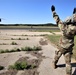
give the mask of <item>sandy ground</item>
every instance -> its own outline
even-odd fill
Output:
[[[57,50],[57,48],[52,45],[51,44],[49,41],[42,36],[35,36],[38,35],[42,35],[47,34],[52,35],[52,33],[46,32],[31,32],[23,30],[24,31],[20,30],[12,30],[14,31],[10,30],[1,30],[0,33],[0,44],[5,43],[7,43],[7,45],[0,45],[0,51],[1,49],[5,49],[20,48],[26,46],[30,46],[30,47],[39,45],[40,46],[42,47],[42,50],[37,53],[42,53],[42,56],[45,58],[42,58],[42,60],[37,70],[39,73],[39,75],[66,75],[65,72],[65,68],[64,63],[65,65],[64,58],[63,56],[62,56],[59,61],[58,64],[61,66],[56,69],[53,69],[52,64],[52,63],[54,56],[55,50]],[[9,65],[11,65],[15,63],[19,58],[24,57],[28,57],[31,59],[29,60],[36,59],[37,59],[38,56],[35,56],[26,52],[15,52],[13,53],[6,53],[0,54],[0,65],[4,66],[5,68],[5,69],[0,71],[0,73],[0,75],[2,75],[1,73],[4,72],[6,72]],[[72,69],[73,69],[72,74],[76,75],[76,62],[73,58],[72,65],[73,66]],[[29,40],[11,40],[11,38],[18,39],[18,38],[22,38],[24,39],[29,38]],[[40,44],[39,42],[41,39],[42,37],[44,42],[46,39],[46,44]],[[25,75],[23,73],[25,72],[23,71],[17,71],[19,72],[15,75]],[[18,45],[11,45],[9,44],[13,41],[14,41],[18,43]],[[60,36],[60,33],[56,33],[54,34],[59,34]],[[28,35],[29,36],[24,36],[24,35]]]

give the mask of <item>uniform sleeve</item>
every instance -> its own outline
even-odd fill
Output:
[[[51,12],[53,13],[53,17],[56,22],[56,23],[58,26],[60,30],[62,30],[64,26],[63,22],[61,21],[59,17],[55,11]]]

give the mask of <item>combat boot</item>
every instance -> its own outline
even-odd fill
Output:
[[[53,60],[52,65],[55,70],[57,67],[57,66]]]

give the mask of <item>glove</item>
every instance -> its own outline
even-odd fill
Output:
[[[55,11],[55,6],[53,4],[51,7],[51,11]]]
[[[76,12],[76,8],[74,8],[73,13],[74,15]]]

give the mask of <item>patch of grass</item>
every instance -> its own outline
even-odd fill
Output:
[[[31,64],[33,65],[31,65],[26,62],[22,61],[21,62],[17,62],[13,65],[10,65],[8,69],[12,69],[21,70],[28,69],[32,69],[36,67],[36,65]]]
[[[46,36],[48,34],[40,34],[42,35],[38,35],[41,36]]]
[[[26,40],[29,40],[29,38],[26,38]]]
[[[0,50],[0,53],[8,53],[17,52],[22,51],[18,48],[15,48],[10,50],[8,49],[4,50]]]
[[[29,36],[25,34],[26,35],[22,34],[22,36]]]
[[[10,65],[9,68],[10,69],[22,70],[26,69],[28,65],[26,62],[17,62],[13,65]]]
[[[5,53],[5,51],[1,49],[0,52],[1,53]]]
[[[11,38],[11,40],[14,40],[14,38]]]
[[[41,46],[35,46],[31,48],[32,47],[26,47],[28,46],[24,47],[24,49],[22,46],[21,51],[38,51],[42,49]]]
[[[16,48],[9,50],[10,49],[2,50],[1,48],[0,53],[10,53],[14,52],[27,51],[37,51],[42,50],[41,46],[28,47],[27,46],[25,47],[21,47],[21,49],[17,48]]]
[[[0,43],[0,45],[9,45],[6,43]]]
[[[35,51],[41,50],[42,49],[41,46],[34,46],[32,50]]]
[[[27,46],[23,48],[20,49],[23,51],[32,51],[32,48],[31,47],[27,47]]]
[[[20,38],[18,38],[18,40],[23,40]]]
[[[24,39],[26,38],[11,38],[11,40],[29,40],[29,38]]]
[[[32,64],[30,67],[32,69],[37,67],[37,66]]]
[[[16,40],[25,40],[25,38],[19,38]]]
[[[53,44],[58,45],[59,41],[60,35],[47,35],[47,37]]]
[[[5,52],[3,53],[7,53],[11,52],[7,49],[3,51]]]
[[[34,30],[32,31],[41,32],[51,32],[49,33],[55,32],[59,32],[60,30],[59,29],[55,30],[57,29],[53,30],[55,29],[51,30],[52,29],[48,30],[49,29],[45,30],[43,29],[41,30]]]
[[[11,49],[9,52],[9,53],[16,52],[18,52],[14,49]]]
[[[59,28],[58,30],[53,30],[55,29],[48,31],[52,33],[53,32],[60,32]]]
[[[0,70],[3,70],[5,68],[2,66],[0,66]]]
[[[17,43],[13,41],[11,44],[12,45],[19,45]]]

